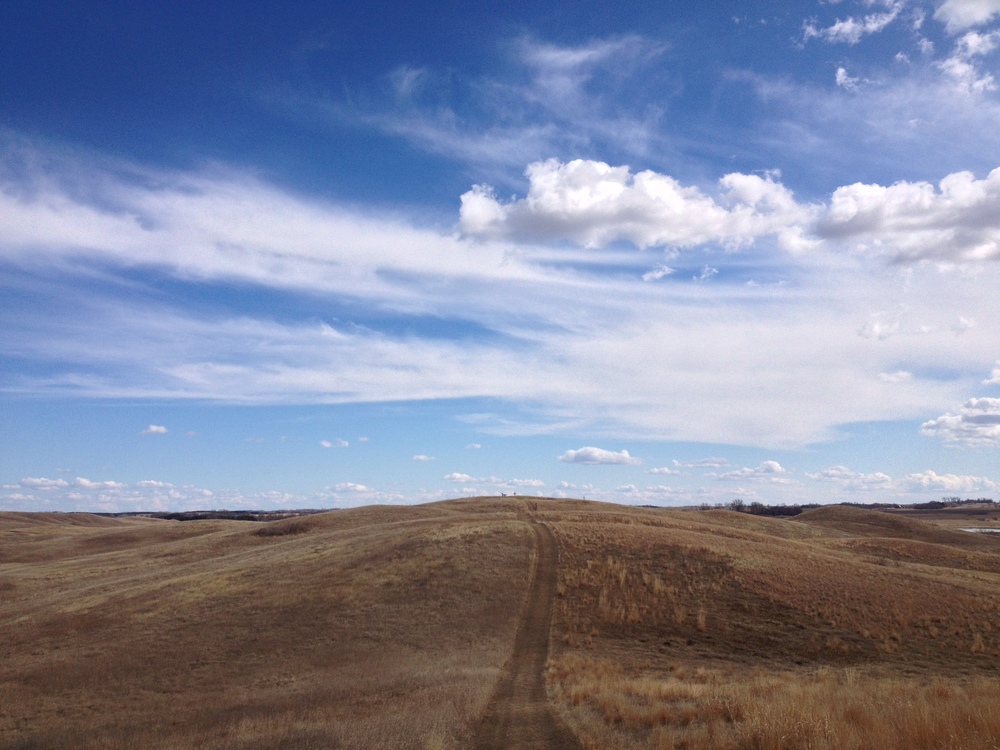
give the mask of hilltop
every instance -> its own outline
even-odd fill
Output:
[[[1000,535],[961,533],[951,521],[843,507],[823,507],[784,520],[731,512],[634,508],[584,501],[518,497],[465,499],[419,506],[362,508],[258,522],[0,512],[0,748],[400,748],[712,748],[993,747],[1000,739],[1000,694],[994,678],[1000,663]]]

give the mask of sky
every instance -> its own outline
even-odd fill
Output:
[[[82,3],[0,3],[0,509],[86,511],[348,507],[510,492],[663,506],[729,503],[915,502],[1000,495],[1000,0],[847,0],[819,2],[488,2],[262,2]]]

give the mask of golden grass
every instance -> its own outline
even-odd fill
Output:
[[[807,521],[755,519],[725,511],[690,512],[620,509],[606,515],[551,508],[548,517],[560,545],[561,565],[554,628],[554,653],[548,676],[549,695],[588,748],[758,748],[1000,748],[1000,684],[993,677],[1000,666],[1000,544],[909,519],[883,518],[875,512],[832,508]],[[918,539],[905,539],[908,528]]]
[[[568,654],[554,663],[549,672],[550,689],[555,698],[568,706],[567,714],[587,748],[641,748],[705,750],[906,750],[929,748],[964,750],[995,748],[1000,744],[1000,682],[985,677],[916,679],[872,673],[856,668],[819,670],[811,672],[750,672],[698,669],[687,673],[682,667],[665,676],[628,675],[618,662]]]
[[[513,511],[474,512],[461,506],[397,509],[366,508],[262,525],[228,521],[134,521],[88,525],[1,519],[0,618],[0,748],[214,748],[240,750],[271,748],[464,748],[511,649],[526,588],[534,537]]]
[[[258,524],[233,521],[113,520],[78,514],[0,514],[0,748],[120,748],[252,750],[279,748],[394,748],[440,750],[466,747],[513,646],[535,551],[526,511],[551,528],[560,552],[547,684],[552,704],[589,748],[775,749],[780,748],[1000,748],[1000,538],[954,532],[956,521],[831,507],[789,521],[718,511],[666,511],[582,501],[468,499],[415,507],[370,507]]]

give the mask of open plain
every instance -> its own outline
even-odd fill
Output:
[[[963,532],[960,528],[1000,526],[1000,514],[990,506],[918,513],[822,507],[788,519],[762,518],[726,510],[671,510],[522,497],[457,500],[420,506],[359,508],[261,523],[229,520],[183,521],[70,514],[0,513],[0,748],[211,748],[241,750],[280,748],[706,748],[994,748],[1000,746],[1000,535]]]

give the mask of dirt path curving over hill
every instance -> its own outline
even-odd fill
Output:
[[[552,606],[557,577],[557,553],[555,539],[547,526],[529,518],[535,536],[537,556],[530,590],[523,617],[516,636],[514,650],[476,731],[474,741],[474,750],[507,750],[537,748],[549,750],[582,750],[582,746],[573,734],[552,711],[548,703],[544,683],[544,672],[547,660]]]

